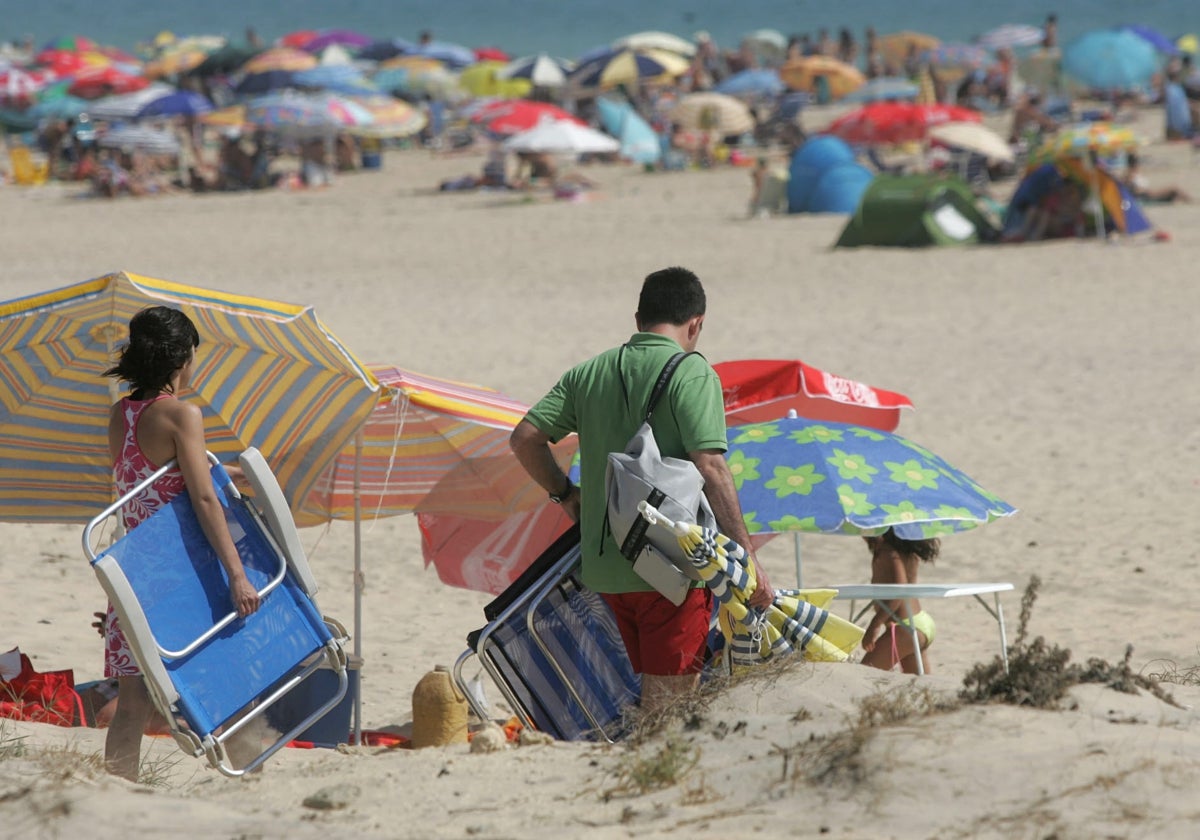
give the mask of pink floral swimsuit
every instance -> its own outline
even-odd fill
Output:
[[[122,399],[120,405],[124,426],[123,442],[120,453],[114,464],[114,480],[118,496],[123,495],[158,469],[139,448],[136,437],[137,424],[144,410],[159,400],[169,398],[169,394],[161,394],[149,400]],[[186,489],[181,471],[176,466],[124,505],[121,514],[124,527],[130,531]],[[116,615],[110,603],[105,620],[105,677],[135,676],[140,674]]]

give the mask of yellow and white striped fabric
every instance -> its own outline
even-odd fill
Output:
[[[108,410],[120,395],[115,381],[102,375],[127,339],[129,318],[147,305],[178,307],[194,321],[201,338],[191,388],[179,396],[202,407],[208,448],[223,459],[254,445],[263,452],[293,508],[303,500],[324,468],[364,422],[381,395],[377,381],[325,327],[309,307],[220,292],[121,272],[43,293],[0,303],[0,520],[24,522],[86,522],[113,500],[112,466],[107,443]]]

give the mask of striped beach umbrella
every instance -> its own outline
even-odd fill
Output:
[[[580,87],[591,88],[597,87],[606,88],[624,84],[636,84],[642,81],[666,80],[682,74],[690,68],[688,60],[674,53],[658,50],[638,50],[623,48],[608,51],[587,61],[581,62],[569,76],[569,80]]]
[[[298,506],[326,466],[368,416],[379,398],[379,385],[308,307],[214,291],[120,272],[33,296],[0,302],[0,520],[22,522],[86,522],[115,499],[107,435],[109,408],[118,397],[116,381],[102,375],[127,337],[128,319],[147,305],[179,307],[194,321],[201,337],[191,388],[180,396],[202,407],[208,448],[225,459],[253,445],[261,450],[276,474],[290,505]]]
[[[535,86],[546,87],[560,87],[565,84],[569,73],[574,69],[574,64],[568,60],[552,57],[545,53],[539,53],[513,60],[497,71],[497,78],[506,79],[525,79]]]
[[[1077,124],[1062,128],[1031,153],[1028,160],[1030,167],[1068,157],[1082,158],[1094,153],[1102,158],[1124,151],[1134,151],[1142,145],[1142,141],[1132,129],[1103,122]]]
[[[299,49],[288,47],[275,47],[258,54],[248,60],[240,68],[242,73],[249,74],[280,70],[293,72],[312,68],[318,65],[318,61],[316,57]]]

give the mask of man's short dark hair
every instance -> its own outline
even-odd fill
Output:
[[[705,314],[706,299],[703,287],[698,277],[691,271],[681,267],[671,267],[654,272],[646,277],[640,294],[636,319],[642,329],[662,324],[682,325],[694,317]]]

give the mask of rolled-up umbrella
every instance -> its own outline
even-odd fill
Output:
[[[749,600],[757,585],[754,569],[744,548],[723,534],[691,523],[674,522],[663,516],[654,506],[644,502],[639,506],[645,519],[673,531],[699,576],[712,591],[718,606],[718,620],[726,639],[727,664],[732,668],[758,665],[782,655],[802,652],[807,659],[817,661],[844,661],[863,637],[863,630],[851,622],[831,614],[821,606],[833,599],[837,590],[778,590],[771,605],[762,610],[749,606]]]

